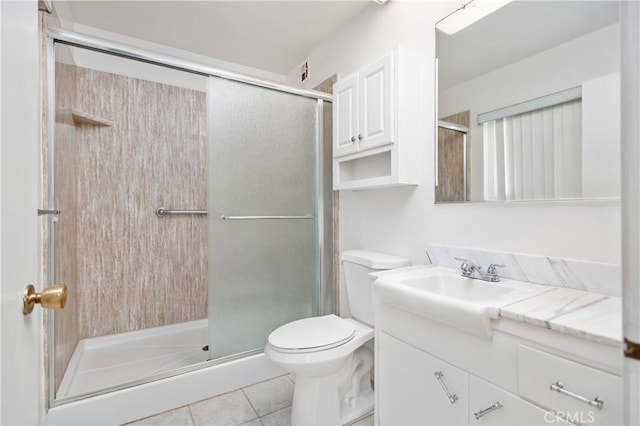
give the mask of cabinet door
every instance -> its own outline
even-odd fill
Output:
[[[337,82],[334,85],[333,122],[333,156],[337,157],[357,152],[358,148],[358,143],[357,139],[358,131],[358,76],[355,74]]]
[[[377,342],[378,348],[378,369],[376,373],[376,391],[378,395],[378,412],[381,425],[461,425],[467,423],[468,403],[467,393],[468,387],[468,374],[424,352],[381,332]],[[434,373],[441,373],[440,381]],[[445,384],[447,391],[441,385],[441,381]],[[447,392],[453,397],[448,397]]]
[[[566,424],[563,419],[557,416],[553,412],[549,412],[518,397],[475,376],[470,375],[469,380],[469,425],[542,425],[554,423]]]
[[[582,424],[605,425],[617,425],[623,423],[623,400],[622,381],[621,377],[609,373],[586,365],[526,346],[520,345],[518,349],[518,390],[522,396],[550,409],[572,422]]]
[[[359,131],[357,137],[359,141],[359,151],[395,142],[395,105],[393,77],[393,54],[390,53],[374,63],[360,70],[359,75],[360,86],[359,123]]]

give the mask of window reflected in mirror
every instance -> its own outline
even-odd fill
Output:
[[[436,55],[438,59],[438,128],[436,148],[436,203],[461,202],[545,200],[620,197],[620,96],[618,7],[616,2],[534,1],[502,2],[503,6],[465,27],[456,24],[464,21],[461,14],[478,13],[470,6],[483,0],[475,0],[436,24]]]

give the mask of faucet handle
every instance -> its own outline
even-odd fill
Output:
[[[479,269],[471,260],[462,258],[455,257],[456,260],[463,262],[460,266],[460,268],[465,276],[470,276],[473,272],[474,267]]]
[[[487,268],[487,274],[490,275],[497,276],[498,274],[496,268],[502,268],[506,266],[507,265],[501,264],[495,264],[491,263]]]
[[[471,260],[463,258],[455,257],[454,258],[454,259],[460,261],[464,264],[477,267]]]

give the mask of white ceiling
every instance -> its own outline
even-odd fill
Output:
[[[611,24],[618,20],[618,1],[515,1],[451,36],[437,31],[437,55],[439,63],[439,89],[442,90],[549,49],[553,47]]]
[[[59,0],[54,5],[64,3],[63,7],[55,7],[61,21],[84,25],[226,61],[284,75],[290,72],[305,59],[312,50],[333,33],[344,26],[367,7],[381,7],[369,0],[319,1],[178,1],[95,1]]]

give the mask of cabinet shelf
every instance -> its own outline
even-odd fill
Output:
[[[334,189],[350,190],[372,189],[387,188],[401,186],[414,186],[418,183],[397,176],[398,171],[394,166],[396,151],[391,146],[387,146],[365,152],[355,154],[334,159],[334,182],[338,183]]]
[[[56,119],[59,120],[66,117],[71,116],[72,119],[75,125],[91,125],[107,127],[108,126],[113,126],[115,122],[93,114],[72,108],[56,108]]]

